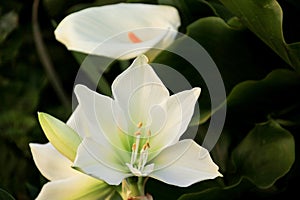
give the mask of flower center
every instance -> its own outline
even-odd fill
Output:
[[[136,138],[135,143],[134,142],[132,146],[131,159],[130,163],[131,164],[127,163],[126,164],[132,173],[137,176],[146,176],[153,171],[154,167],[154,164],[152,164],[146,165],[148,160],[148,156],[149,154],[148,150],[150,147],[149,139],[150,139],[151,134],[150,130],[147,131],[147,135],[146,142],[145,141],[143,145],[139,145],[141,144],[141,132],[142,124],[141,122],[137,124],[138,129],[135,134]]]
[[[128,32],[128,36],[129,40],[133,43],[140,43],[143,41],[141,39],[132,32]]]

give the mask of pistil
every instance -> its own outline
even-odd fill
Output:
[[[136,139],[136,140],[134,144],[132,146],[132,151],[131,162],[132,166],[136,161],[138,153],[139,146],[141,134],[140,131],[138,131],[135,133]]]
[[[140,152],[140,157],[138,166],[138,170],[143,171],[144,168],[147,162],[148,156],[148,148],[150,148],[149,142],[147,141],[143,146]]]

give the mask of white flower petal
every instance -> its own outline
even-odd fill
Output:
[[[129,123],[136,125],[141,122],[143,123],[143,128],[148,129],[151,127],[151,132],[155,132],[159,131],[162,127],[165,121],[166,113],[163,107],[157,106],[168,98],[168,94],[166,89],[163,85],[159,84],[155,84],[149,83],[138,88],[133,92],[129,98],[128,107],[127,113],[129,118]],[[155,118],[151,117],[156,114]]]
[[[200,88],[192,88],[194,89],[184,91],[171,96],[168,100],[161,104],[161,107],[165,110],[166,114],[165,121],[162,128],[157,132],[152,132],[152,136],[150,141],[151,143],[151,147],[149,150],[152,152],[151,157],[155,156],[155,151],[157,154],[159,150],[171,145],[179,141],[180,136],[185,132],[188,126],[193,115],[194,111],[195,104],[200,94]],[[156,119],[160,119],[161,116],[158,116],[159,113],[153,112],[152,118]],[[151,126],[151,130],[153,129]]]
[[[127,127],[123,127],[128,123],[123,121],[126,119],[111,98],[97,93],[82,85],[76,85],[75,89],[75,93],[79,102],[79,106],[82,107],[83,112],[81,118],[86,118],[85,123],[89,128],[89,132],[85,132],[85,136],[89,137],[93,137],[94,140],[101,144],[105,146],[113,146],[116,148],[125,150],[131,148],[131,146],[125,138],[127,135],[123,131],[127,131]]]
[[[161,47],[165,47],[173,41],[176,35],[176,31],[180,24],[180,19],[177,11],[174,7],[161,5],[139,4],[122,3],[90,8],[73,13],[62,20],[56,29],[55,32],[56,39],[66,45],[68,49],[86,53],[118,58],[123,54],[131,51],[137,49],[137,51],[127,55],[123,55],[122,59],[132,58],[146,51],[151,47],[156,46]],[[129,32],[133,32],[139,40],[135,41],[128,36]],[[118,36],[111,39],[109,39],[113,36]]]
[[[88,120],[85,116],[84,112],[81,105],[78,105],[71,115],[66,123],[69,126],[82,138],[86,136],[86,132],[87,133],[91,132],[87,124]]]
[[[150,65],[147,64],[148,60],[146,56],[142,55],[137,57],[129,68],[127,69],[115,79],[112,85],[112,91],[114,98],[127,115],[129,116],[128,123],[134,123],[135,125],[145,119],[150,113],[150,108],[164,101],[170,96],[168,91]]]
[[[128,157],[128,152],[117,152],[112,149],[107,149],[107,147],[103,147],[102,145],[97,143],[91,139],[85,138],[79,146],[77,152],[77,156],[74,162],[74,167],[77,168],[85,173],[102,180],[106,182],[111,185],[119,185],[124,178],[131,176],[125,163],[125,161],[119,160],[122,159],[128,160],[131,158],[123,158],[123,156]]]
[[[164,128],[166,121],[167,123],[167,113],[166,108],[160,105],[153,105],[150,110],[149,117],[148,122],[149,120],[149,126],[146,128],[151,131],[151,134],[152,136],[158,134],[156,133],[162,132],[160,131]]]
[[[34,161],[40,172],[49,180],[56,180],[74,176],[78,174],[79,172],[71,168],[72,164],[72,162],[65,157],[60,154],[50,143],[45,144],[41,144],[29,143],[30,146]]]
[[[155,169],[149,176],[169,184],[184,187],[190,186],[191,184],[208,179],[212,179],[222,175],[218,171],[218,167],[212,160],[207,150],[200,146],[192,140],[183,140],[165,149],[155,158],[150,162],[155,164]]]
[[[104,182],[88,176],[84,174],[78,175],[70,177],[66,179],[57,180],[49,182],[44,185],[36,200],[45,200],[54,199],[73,200],[77,199],[84,200],[94,200],[105,199],[110,196],[115,192],[114,188],[108,185]]]

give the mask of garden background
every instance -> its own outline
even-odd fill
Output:
[[[299,175],[299,154],[300,106],[300,2],[296,0],[148,0],[130,0],[126,1],[110,0],[91,1],[87,0],[41,0],[39,7],[30,0],[2,0],[0,4],[0,167],[0,199],[13,198],[23,200],[34,199],[46,181],[40,173],[33,162],[29,147],[29,142],[44,143],[48,142],[37,121],[37,111],[44,111],[66,122],[71,112],[71,100],[74,81],[84,55],[68,51],[62,44],[55,40],[53,32],[56,26],[64,17],[73,12],[84,8],[122,2],[172,5],[178,9],[182,23],[179,31],[193,38],[206,49],[217,65],[225,84],[227,96],[227,114],[225,126],[217,144],[211,152],[213,159],[219,166],[224,177],[201,182],[187,188],[178,188],[150,179],[147,186],[155,199],[199,199],[203,200],[238,199],[282,199],[297,194]],[[201,145],[211,115],[219,110],[211,111],[207,88],[201,77],[195,76],[189,63],[167,52],[162,52],[153,62],[162,63],[172,67],[184,75],[193,86],[201,86],[202,95],[198,102],[202,111],[206,111],[199,123],[199,133],[195,139]],[[109,86],[115,77],[123,70],[122,63],[116,63],[105,72],[103,84],[99,84],[99,92],[110,94]],[[175,41],[172,48],[180,48],[180,41]]]

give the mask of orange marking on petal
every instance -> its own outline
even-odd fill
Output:
[[[142,42],[142,40],[136,36],[133,32],[128,32],[128,37],[132,43],[138,43]]]

